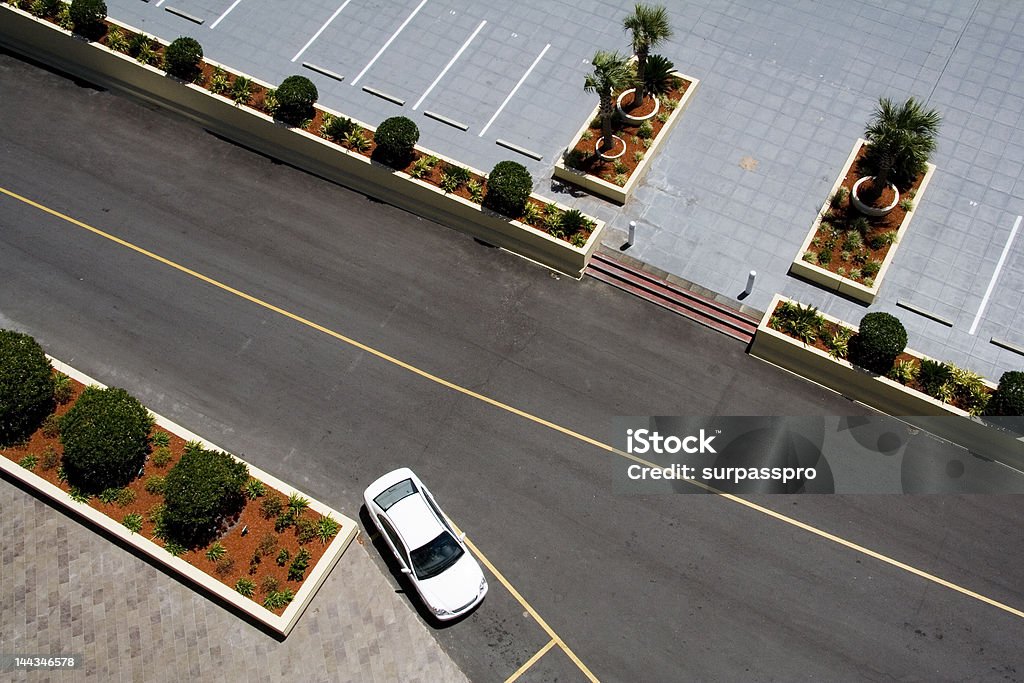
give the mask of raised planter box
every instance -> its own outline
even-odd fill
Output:
[[[563,157],[556,161],[553,172],[555,178],[569,182],[599,196],[603,197],[619,204],[624,204],[629,198],[646,173],[657,152],[663,147],[672,129],[689,103],[700,82],[699,79],[677,72],[673,72],[674,76],[690,83],[675,109],[671,113],[664,126],[645,153],[644,157],[633,171],[625,185],[621,186],[603,179],[566,166]],[[599,104],[591,112],[566,149],[566,153],[575,148],[599,112]]]
[[[599,219],[586,244],[579,247],[464,200],[312,134],[289,127],[247,106],[237,106],[232,100],[166,75],[163,71],[86,40],[23,11],[0,4],[0,43],[15,51],[93,83],[126,92],[189,117],[210,130],[233,141],[380,200],[465,233],[574,278],[581,278],[605,227]],[[138,34],[139,30],[109,19],[111,23]],[[241,75],[246,75],[207,59],[207,63]],[[421,153],[446,158],[426,148],[417,147]],[[246,76],[264,87],[273,88],[271,84]],[[532,195],[545,204],[552,202],[544,197]],[[356,121],[360,126],[371,130],[375,127]],[[329,113],[341,115],[324,107],[317,107]]]
[[[1024,439],[1011,432],[987,423],[983,419],[891,380],[854,366],[846,360],[834,358],[822,350],[805,344],[768,326],[769,320],[780,302],[791,300],[776,293],[759,325],[749,351],[751,355],[813,381],[882,412],[899,418],[911,424],[966,448],[973,453],[1024,471]],[[856,330],[856,326],[821,313],[825,319]],[[929,357],[907,348],[906,353],[922,358]],[[994,390],[996,385],[986,381],[987,386]]]
[[[927,170],[914,198],[914,208],[907,212],[898,229],[896,239],[889,247],[887,252],[871,287],[840,275],[816,264],[809,263],[803,260],[803,256],[809,249],[822,221],[823,216],[830,207],[830,198],[841,187],[866,140],[858,139],[841,172],[828,194],[817,216],[790,267],[790,273],[806,279],[822,287],[867,304],[873,303],[878,293],[885,275],[896,253],[897,248],[908,228],[926,188],[936,168],[934,164],[928,163]]]
[[[277,615],[182,559],[174,556],[160,545],[140,534],[133,533],[124,525],[86,504],[74,501],[65,491],[6,457],[0,457],[0,470],[44,495],[53,502],[86,519],[121,541],[143,553],[155,562],[191,581],[274,632],[287,636],[310,603],[330,572],[358,533],[358,527],[355,521],[315,500],[310,500],[309,508],[324,516],[329,515],[342,525],[318,562],[312,567],[295,596],[281,615]],[[161,416],[154,414],[157,425],[187,441],[198,441],[207,449],[219,451],[224,450]],[[286,495],[303,493],[246,462],[251,476]],[[51,357],[51,366],[83,384],[104,387],[100,383],[69,366]]]

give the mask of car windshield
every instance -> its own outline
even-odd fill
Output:
[[[391,486],[374,498],[374,501],[380,506],[382,510],[386,511],[393,505],[411,494],[416,493],[417,489],[411,479],[405,479]]]
[[[451,534],[448,531],[444,531],[429,543],[411,552],[411,561],[418,579],[429,579],[439,574],[453,564],[463,555],[464,551]]]

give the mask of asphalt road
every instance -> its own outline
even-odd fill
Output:
[[[473,398],[7,196],[0,196],[0,325],[30,332],[50,353],[108,384],[123,386],[156,410],[349,514],[356,513],[363,485],[393,466],[408,464],[430,483],[448,512],[594,674],[604,680],[1022,680],[1022,618],[720,496],[616,496],[612,483],[619,457],[564,433]],[[569,281],[496,249],[216,139],[190,123],[0,55],[0,186],[439,377],[589,437],[609,442],[615,415],[859,415],[867,410],[745,355],[742,345],[592,280]],[[1018,609],[1024,608],[1024,505],[1018,496],[762,496],[752,501]],[[493,580],[491,596],[469,619],[437,632],[441,642],[474,681],[504,679],[550,640],[531,617]],[[522,680],[582,680],[582,674],[559,648],[553,648]]]

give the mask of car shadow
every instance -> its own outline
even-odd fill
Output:
[[[423,621],[436,630],[445,630],[458,624],[476,612],[480,605],[478,605],[464,615],[449,621],[440,621],[425,605],[406,574],[401,571],[401,566],[393,555],[391,549],[383,539],[380,531],[370,517],[365,505],[361,505],[359,511],[359,519],[366,536],[371,542],[378,556],[398,585],[397,593],[405,594],[409,602],[414,608]]]

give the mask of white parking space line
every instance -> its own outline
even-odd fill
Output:
[[[234,10],[241,0],[235,0],[210,26],[211,30],[215,28],[230,12]]]
[[[482,137],[500,114],[528,77],[533,70],[541,60],[552,45],[547,44],[505,99],[497,110],[478,135],[478,137]]]
[[[324,31],[334,20],[349,3],[352,0],[345,0],[331,16],[296,54],[291,60],[291,62],[295,62]]]
[[[977,313],[968,333],[974,335],[990,297],[1010,249],[1020,226],[1024,216],[1018,215],[989,283]]]
[[[377,53],[350,84],[354,86],[371,67],[402,31],[426,3],[428,0],[422,0],[416,8],[405,20],[380,49]]]
[[[487,22],[483,20],[455,54],[411,109],[416,110],[429,94],[445,75],[458,58],[460,57]]]
[[[154,6],[159,7],[166,1],[164,0],[159,0],[156,4],[156,5]]]

